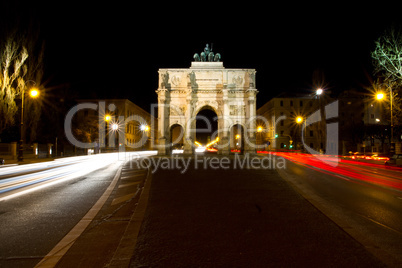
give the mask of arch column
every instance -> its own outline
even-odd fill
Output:
[[[158,154],[160,155],[164,155],[168,154],[169,143],[170,137],[170,133],[167,133],[170,131],[169,126],[169,105],[166,105],[167,94],[167,90],[165,89],[161,89],[157,91],[158,95]]]
[[[195,132],[193,131],[195,128],[195,121],[192,115],[193,115],[193,107],[191,99],[191,96],[189,96],[186,101],[187,105],[187,108],[185,114],[185,120],[186,118],[184,133],[184,140],[183,138],[184,146],[184,154],[193,154],[194,152],[194,146],[193,146],[195,139]]]
[[[223,155],[227,155],[230,154],[230,131],[229,127],[231,122],[228,119],[230,118],[230,114],[228,100],[228,93],[227,89],[224,89],[222,93],[223,93],[222,100],[223,100],[222,115],[218,124],[219,136],[219,144],[220,148],[219,153]]]
[[[248,109],[249,109],[246,113],[248,114],[247,119],[248,117],[248,121],[246,126],[247,130],[245,134],[247,136],[247,140],[244,145],[245,154],[246,153],[256,153],[256,136],[255,138],[256,132],[256,98],[257,90],[253,89],[249,89],[247,90],[248,104]]]

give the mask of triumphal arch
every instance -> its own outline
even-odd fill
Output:
[[[174,143],[172,131],[173,126],[180,126],[183,144],[184,153],[189,154],[194,152],[196,131],[195,127],[197,114],[204,109],[210,109],[216,113],[218,129],[215,134],[219,154],[229,154],[234,142],[242,144],[242,152],[247,153],[255,153],[256,99],[257,92],[255,81],[256,69],[228,69],[224,67],[219,53],[214,53],[207,45],[202,53],[194,55],[190,68],[175,69],[167,68],[159,69],[159,82],[157,91],[158,97],[158,153],[164,155],[170,153]]]

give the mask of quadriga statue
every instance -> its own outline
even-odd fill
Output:
[[[218,53],[214,54],[212,51],[212,48],[210,49],[208,44],[206,44],[206,47],[205,47],[203,52],[199,53],[201,54],[195,53],[193,57],[196,62],[202,61],[203,62],[209,61],[210,62],[219,62],[221,58],[221,55]]]

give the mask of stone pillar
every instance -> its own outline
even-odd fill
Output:
[[[168,154],[168,150],[169,143],[168,139],[169,135],[167,135],[167,129],[169,125],[169,114],[168,105],[166,105],[167,91],[166,89],[160,89],[157,91],[158,95],[158,154],[160,155],[164,155]]]
[[[220,154],[225,155],[229,155],[230,153],[230,134],[229,125],[230,123],[228,119],[230,118],[230,114],[228,100],[228,93],[227,89],[223,89],[223,101],[222,116],[220,125],[219,136],[219,141],[220,151],[219,149]]]
[[[244,134],[247,136],[247,141],[246,141],[244,149],[245,149],[245,153],[256,153],[256,149],[255,145],[256,141],[255,134],[256,136],[256,97],[255,99],[256,93],[257,93],[255,89],[249,89],[247,90],[248,100],[248,110],[247,112],[248,116],[247,133]]]
[[[183,139],[184,145],[184,154],[193,154],[194,152],[194,146],[193,146],[195,139],[195,135],[194,131],[196,124],[195,120],[192,120],[195,118],[192,118],[193,114],[193,109],[195,104],[192,103],[191,92],[187,97],[186,101],[187,105],[187,108],[185,114],[185,118],[184,135]]]

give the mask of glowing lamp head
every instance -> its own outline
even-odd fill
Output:
[[[110,121],[111,120],[111,116],[110,115],[106,115],[105,117],[105,121]]]
[[[316,95],[321,95],[323,93],[323,89],[320,88],[316,90]]]
[[[260,125],[257,129],[257,132],[262,132],[262,127]]]
[[[111,128],[113,129],[111,130],[118,130],[119,127],[117,123],[113,123],[115,124],[112,124]]]
[[[296,118],[296,123],[302,123],[303,122],[303,118],[299,116]]]
[[[140,130],[143,131],[149,131],[149,126],[145,125],[140,125]]]
[[[35,98],[39,96],[39,90],[35,88],[33,88],[29,91],[29,95],[33,98]]]
[[[384,98],[384,94],[382,93],[377,93],[376,95],[376,99],[379,100],[385,99]]]

